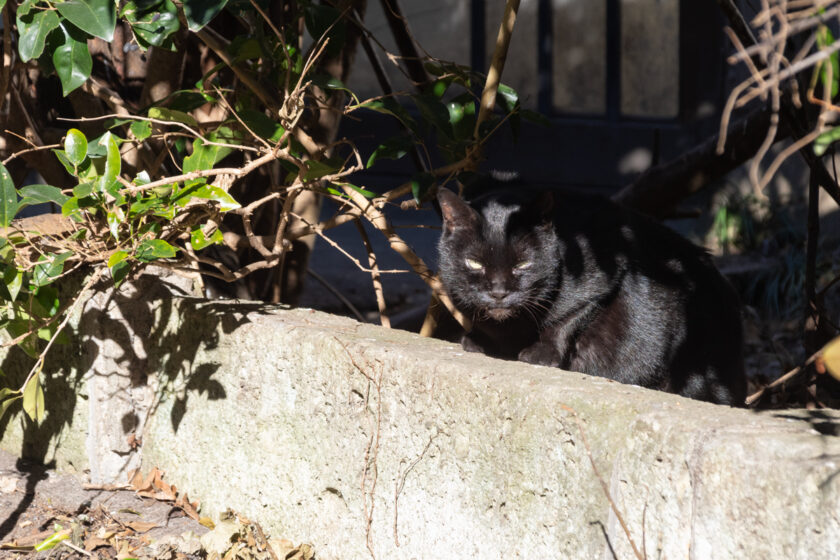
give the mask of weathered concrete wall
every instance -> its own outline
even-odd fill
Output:
[[[760,414],[702,403],[574,373],[465,354],[456,346],[306,310],[287,310],[250,304],[178,299],[152,309],[146,329],[135,329],[134,349],[142,347],[149,388],[156,394],[142,438],[142,464],[165,469],[168,480],[201,501],[203,511],[215,515],[228,507],[260,521],[274,535],[315,545],[319,558],[431,558],[594,558],[631,558],[631,547],[594,473],[573,409],[582,424],[592,456],[636,544],[652,558],[832,558],[840,535],[840,437],[840,417],[834,413],[778,412]],[[129,423],[112,422],[114,442],[127,439]],[[85,428],[75,418],[61,438]],[[54,456],[85,454],[59,445]],[[88,469],[101,459],[87,450]],[[5,438],[2,446],[14,448],[14,440]],[[141,367],[126,358],[118,364]],[[97,370],[93,377],[115,374]]]

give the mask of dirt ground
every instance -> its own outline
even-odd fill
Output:
[[[54,470],[18,459],[0,450],[0,559],[144,559],[183,560],[212,558],[236,558],[246,560],[313,560],[314,552],[309,545],[296,546],[287,540],[270,538],[257,523],[229,511],[215,524],[208,519],[199,517],[194,503],[166,483],[156,469],[144,479],[138,476],[132,483],[121,487],[91,487],[79,476],[57,474]]]

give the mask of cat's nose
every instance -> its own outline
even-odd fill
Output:
[[[501,301],[507,296],[508,292],[503,289],[493,288],[489,293],[491,297],[497,301]]]

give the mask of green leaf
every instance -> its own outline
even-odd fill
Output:
[[[357,186],[351,183],[343,182],[336,182],[331,184],[339,186],[348,187],[358,192],[367,198],[374,198],[378,195],[373,192]],[[346,196],[345,194],[333,189],[335,191],[334,194],[338,194],[341,196]]]
[[[65,153],[70,161],[75,165],[81,164],[87,156],[87,150],[88,146],[86,137],[81,131],[75,128],[71,128],[67,133],[64,145]]]
[[[383,99],[373,100],[362,104],[358,107],[369,109],[379,113],[393,116],[399,120],[407,129],[417,134],[419,133],[418,125],[405,108],[400,105],[393,97],[388,97]]]
[[[218,202],[220,205],[220,210],[224,212],[238,208],[241,206],[228,192],[219,187],[211,185],[203,185],[195,190],[192,194],[192,198],[199,198],[212,200]]]
[[[519,110],[519,112],[523,119],[541,126],[548,127],[552,126],[551,120],[544,115],[538,112],[531,110],[525,109]]]
[[[83,31],[109,42],[113,40],[116,21],[116,12],[115,7],[116,3],[112,0],[66,0],[54,4],[61,15]]]
[[[141,12],[135,11],[127,11],[129,4],[123,10],[134,31],[136,37],[143,48],[154,46],[168,48],[174,45],[170,37],[180,28],[177,12],[177,8],[171,0],[166,0]]]
[[[327,175],[336,173],[342,169],[344,161],[342,158],[336,157],[332,157],[321,161],[311,160],[306,161],[305,163],[307,171],[302,178],[305,182],[313,181]]]
[[[346,30],[345,22],[341,17],[341,13],[335,8],[331,6],[321,5],[312,3],[304,6],[304,22],[307,30],[311,36],[315,41],[319,41],[325,34],[329,39],[329,43],[325,51],[330,55],[334,55],[341,51],[345,42]]]
[[[53,317],[59,309],[61,304],[58,290],[52,286],[41,286],[35,290],[32,310],[37,317],[46,318]]]
[[[109,258],[107,262],[107,267],[112,268],[117,264],[125,260],[129,256],[128,252],[122,250],[118,250],[113,253]]]
[[[21,202],[21,207],[37,204],[51,202],[61,206],[70,198],[63,194],[59,188],[52,186],[39,184],[37,185],[30,185],[20,188],[19,192],[23,199]]]
[[[431,187],[435,185],[435,177],[430,173],[425,172],[423,173],[419,173],[413,176],[410,181],[413,195],[415,200],[419,203],[426,197]]]
[[[210,245],[222,243],[224,241],[222,232],[217,227],[214,231],[212,235],[208,238],[201,227],[196,227],[191,232],[191,244],[194,250],[200,250]]]
[[[828,130],[816,138],[813,145],[813,150],[816,156],[822,156],[833,143],[840,139],[840,126]]]
[[[44,418],[44,396],[43,389],[40,382],[40,372],[43,365],[42,362],[37,371],[27,383],[23,390],[23,408],[25,412],[31,420],[39,422]]]
[[[121,157],[118,144],[117,145],[116,137],[109,132],[107,132],[99,139],[98,144],[106,147],[106,152],[104,169],[102,175],[97,183],[96,188],[97,192],[109,192],[113,194],[113,187],[121,170]]]
[[[72,34],[65,25],[60,25],[63,32],[63,42],[53,50],[52,60],[62,85],[62,90],[65,97],[71,92],[79,87],[89,78],[92,68],[92,60],[85,37],[73,37],[79,33],[73,29]]]
[[[355,104],[359,102],[358,98],[354,92],[345,86],[345,84],[340,80],[327,74],[317,73],[312,75],[308,75],[307,78],[312,84],[326,90],[338,90],[346,92],[352,99]]]
[[[147,121],[133,121],[130,126],[130,129],[135,138],[140,141],[143,141],[151,136],[152,130],[151,122]]]
[[[148,111],[148,117],[159,120],[173,122],[179,122],[194,127],[198,127],[198,124],[195,118],[184,112],[161,107],[151,107]]]
[[[15,301],[21,289],[23,282],[23,272],[18,270],[13,266],[9,266],[4,272],[3,277],[3,281],[11,297],[11,301]]]
[[[379,159],[385,158],[388,159],[399,159],[406,155],[414,146],[413,138],[403,135],[390,138],[378,146],[370,156],[366,164],[366,168],[370,168]]]
[[[126,278],[131,269],[131,264],[130,260],[127,260],[128,254],[126,251],[116,251],[109,259],[107,263],[114,281],[118,287]]]
[[[22,394],[18,391],[12,390],[8,388],[2,388],[0,391],[0,418],[1,420],[5,413],[17,400],[22,398]]]
[[[286,130],[281,125],[270,118],[263,113],[252,109],[244,109],[237,114],[252,132],[263,138],[274,142],[278,141]]]
[[[85,182],[87,183],[82,183],[73,188],[73,193],[75,197],[82,198],[89,196],[93,192],[94,184],[90,182]]]
[[[164,240],[160,239],[147,239],[140,243],[136,251],[135,256],[139,261],[146,262],[150,262],[157,259],[168,258],[174,257],[179,249],[174,247]]]
[[[62,273],[64,263],[73,253],[69,251],[49,258],[46,254],[41,256],[34,270],[32,281],[35,286],[43,286],[51,282]]]
[[[220,147],[211,145],[206,147],[201,139],[195,139],[193,142],[193,153],[184,159],[183,166],[184,174],[195,171],[212,169],[216,162],[220,160]],[[222,157],[230,151],[228,150]]]
[[[18,210],[18,196],[11,177],[8,171],[4,165],[0,162],[0,227],[8,227]]]
[[[450,139],[453,138],[453,131],[450,122],[450,117],[449,112],[443,101],[430,94],[414,95],[412,98],[420,112],[426,122],[430,123],[436,129]]]
[[[54,10],[32,9],[37,0],[28,0],[19,6],[16,16],[16,21],[19,35],[18,40],[18,49],[22,62],[27,62],[32,59],[40,57],[43,52],[47,35],[59,26],[59,18]]]
[[[512,88],[504,84],[499,84],[497,94],[497,101],[508,113],[516,110],[519,103],[518,93]]]
[[[106,220],[110,231],[115,240],[119,241],[119,225],[123,222],[125,217],[121,207],[117,207],[113,211],[106,212]]]
[[[821,82],[824,86],[829,79],[828,64],[830,64],[831,72],[831,81],[830,88],[831,98],[833,99],[837,96],[840,85],[840,60],[836,51],[828,56],[828,61],[824,61],[819,65]],[[834,43],[835,39],[832,33],[828,27],[824,25],[820,25],[817,30],[816,37],[818,48],[823,51]]]
[[[184,13],[190,30],[194,32],[198,31],[210,22],[223,9],[228,0],[184,0],[183,5]]]

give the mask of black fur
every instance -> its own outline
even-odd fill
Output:
[[[441,188],[438,196],[444,221],[439,246],[440,279],[457,307],[473,320],[473,330],[461,339],[465,350],[573,370],[718,403],[743,406],[746,385],[743,369],[741,325],[738,296],[713,265],[708,254],[664,226],[600,197],[571,193],[544,193],[535,197],[516,191],[494,192],[467,204],[452,192]]]

